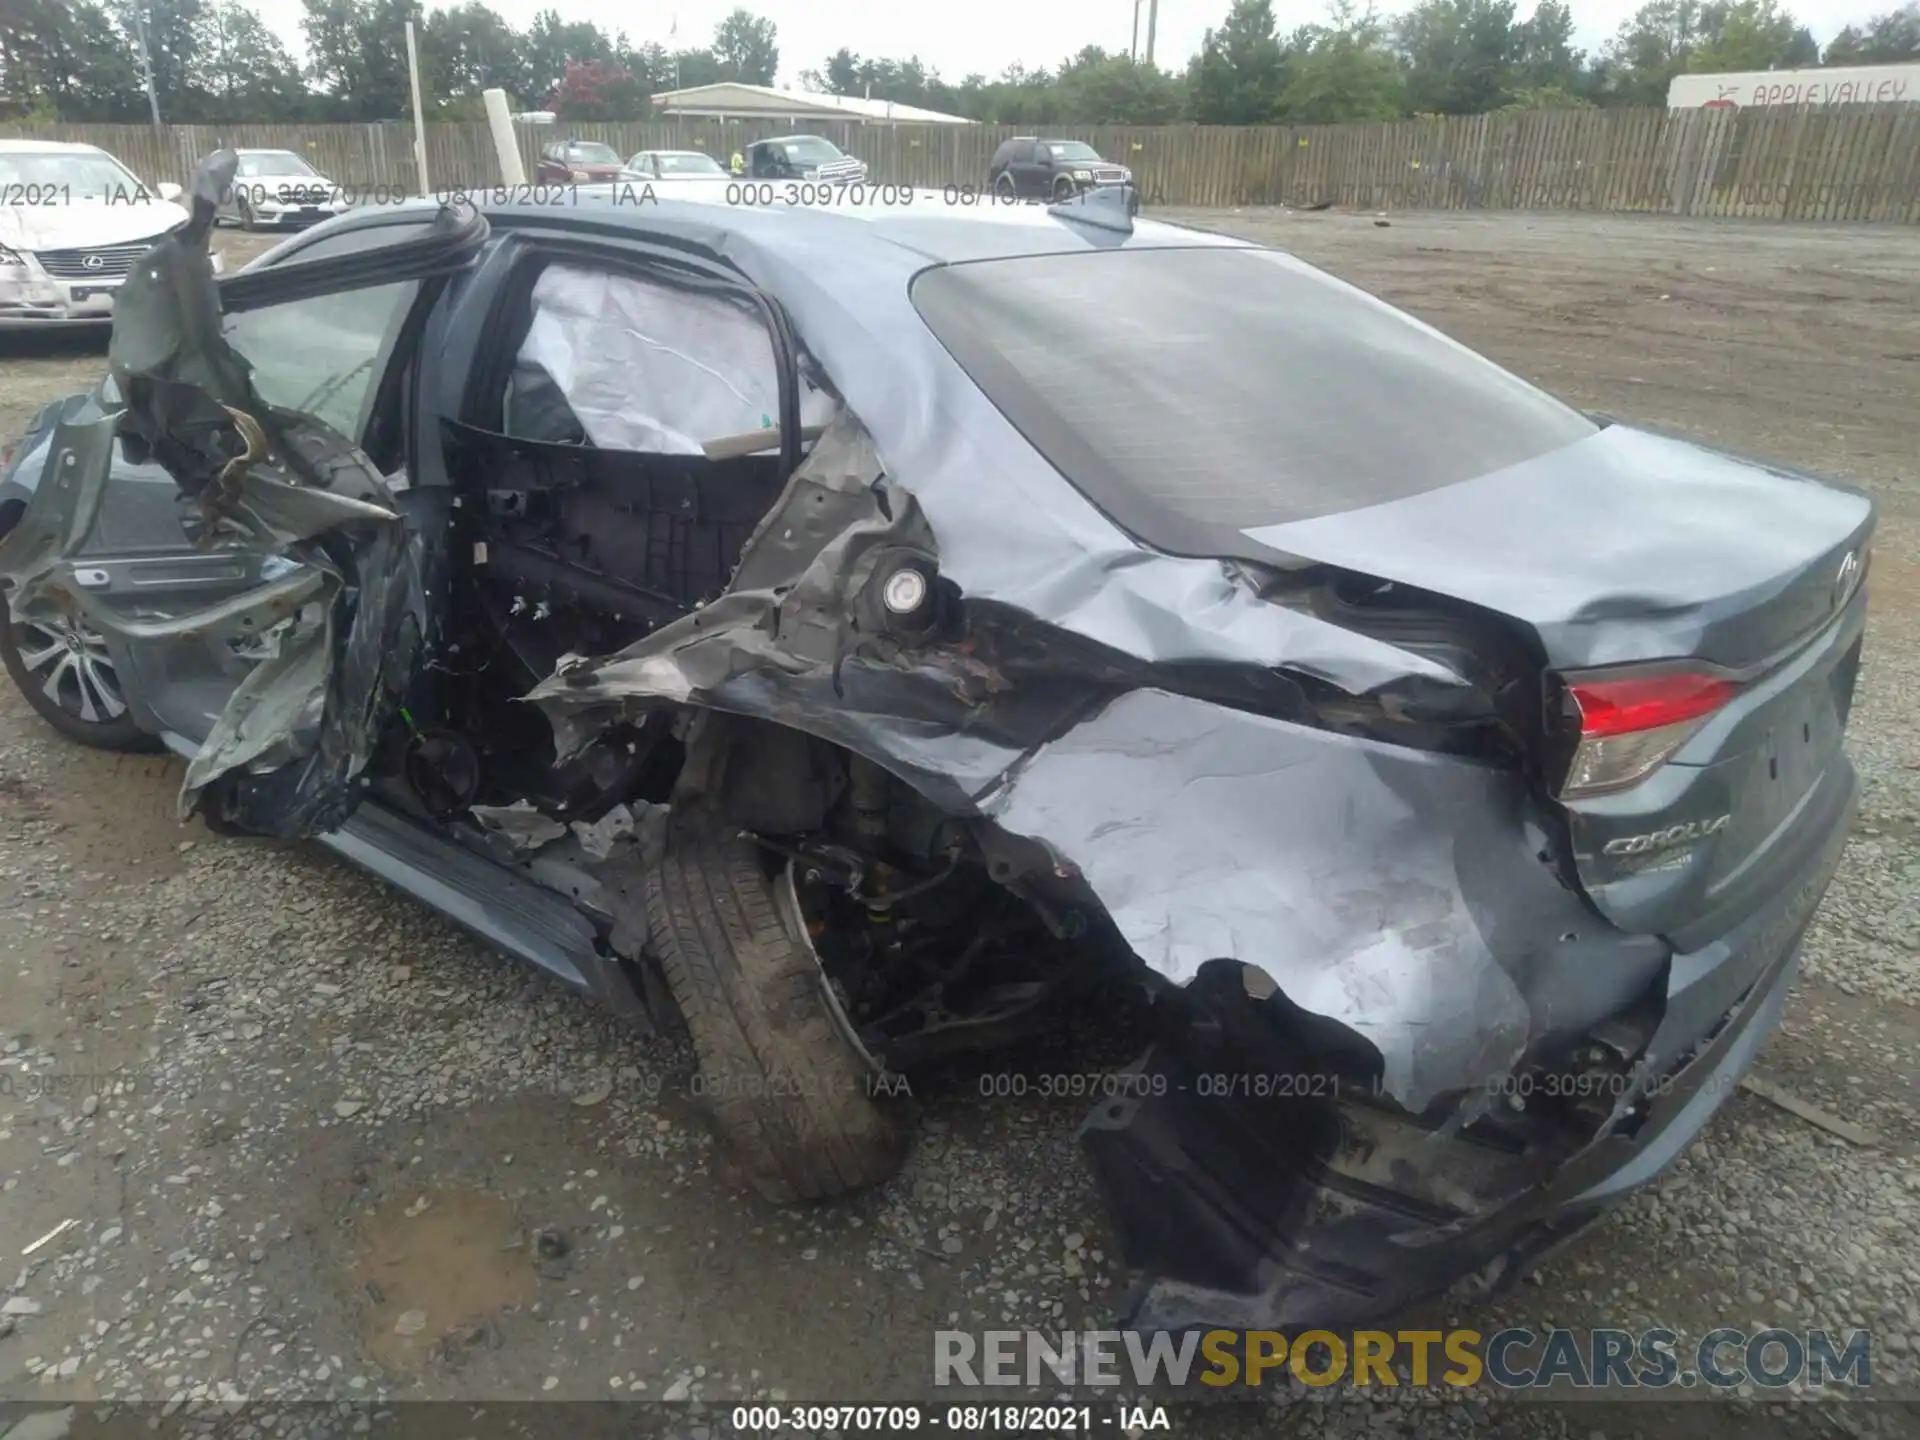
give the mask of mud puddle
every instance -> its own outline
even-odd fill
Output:
[[[414,1374],[435,1358],[472,1346],[498,1347],[498,1316],[534,1302],[536,1286],[532,1245],[511,1202],[481,1191],[437,1189],[398,1195],[382,1204],[360,1226],[360,1254],[350,1273],[355,1295],[364,1307],[366,1354],[391,1374]]]

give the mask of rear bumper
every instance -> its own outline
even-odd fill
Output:
[[[1276,1101],[1202,1098],[1193,1065],[1166,1048],[1146,1057],[1133,1098],[1102,1104],[1087,1121],[1081,1137],[1129,1262],[1149,1275],[1125,1322],[1145,1331],[1227,1328],[1287,1330],[1368,1322],[1445,1291],[1468,1301],[1497,1295],[1625,1196],[1662,1174],[1728,1099],[1779,1018],[1798,966],[1801,937],[1837,867],[1857,799],[1858,779],[1843,765],[1800,882],[1707,948],[1671,960],[1666,1013],[1648,1048],[1655,1078],[1638,1095],[1624,1095],[1595,1133],[1555,1153],[1525,1154],[1469,1129],[1422,1123],[1366,1094]],[[1731,986],[1732,1002],[1703,1015],[1700,1001]]]

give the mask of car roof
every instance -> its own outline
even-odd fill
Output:
[[[290,154],[298,156],[300,152],[292,147],[236,147],[235,153],[242,156],[253,155],[269,155]]]
[[[1229,247],[1262,248],[1235,237],[1139,217],[1126,235],[1055,217],[1041,204],[1006,205],[957,203],[958,192],[902,189],[894,202],[767,206],[728,203],[717,179],[711,197],[634,199],[631,185],[582,186],[567,213],[568,230],[594,229],[613,237],[655,230],[725,252],[737,241],[770,255],[812,256],[827,248],[853,262],[864,256],[878,263],[942,263],[1119,248]],[[481,207],[491,220],[525,226],[554,222],[553,207],[528,203]]]
[[[580,185],[563,211],[533,202],[478,206],[494,225],[540,230],[560,222],[571,235],[599,233],[610,239],[644,240],[652,232],[724,254],[744,247],[807,268],[827,254],[856,271],[864,264],[911,273],[928,265],[1117,249],[1266,248],[1236,237],[1139,216],[1126,236],[1061,219],[1040,204],[1005,205],[948,203],[952,196],[941,190],[902,191],[913,198],[892,203],[848,203],[764,207],[725,203],[731,181],[718,177],[708,198],[682,198],[684,191],[636,198],[633,183]],[[438,208],[436,201],[414,197],[393,206],[357,211],[303,233],[310,238],[419,213],[425,219]],[[709,183],[693,179],[685,185],[694,190]]]
[[[0,153],[56,153],[109,155],[110,153],[97,146],[85,143],[9,138],[0,140]]]

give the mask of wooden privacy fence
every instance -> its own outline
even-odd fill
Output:
[[[1920,104],[1747,109],[1543,111],[1307,127],[1048,127],[1047,134],[1086,140],[1110,159],[1131,165],[1146,206],[1340,205],[1363,209],[1585,210],[1763,218],[1920,223]],[[606,141],[623,155],[645,148],[699,148],[723,160],[755,138],[802,129],[827,136],[869,163],[873,182],[971,191],[984,185],[990,155],[1012,127],[681,119],[647,124],[515,127],[529,178],[540,146],[569,135]],[[0,136],[86,141],[113,151],[143,178],[183,180],[197,158],[221,144],[296,149],[342,186],[374,196],[418,189],[410,124],[305,126],[0,126]],[[428,175],[434,187],[497,185],[501,175],[484,123],[428,125]]]

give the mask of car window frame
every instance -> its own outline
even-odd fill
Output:
[[[335,229],[324,225],[261,257],[262,262],[220,279],[223,322],[229,317],[413,280],[414,292],[396,310],[383,332],[352,433],[343,437],[364,452],[373,425],[396,394],[398,377],[412,364],[409,339],[416,340],[428,314],[438,302],[453,271],[479,254],[491,233],[484,216],[472,209],[456,230],[436,235],[429,233],[440,226],[448,207],[416,208],[369,215],[358,224]],[[307,253],[331,239],[396,231],[382,243],[317,257]],[[369,258],[381,249],[393,252],[381,262]],[[274,292],[283,285],[290,293],[280,299]]]
[[[427,282],[416,278],[404,278],[352,289],[374,291],[409,285],[412,290],[400,297],[385,320],[357,406],[351,431],[339,431],[355,448],[364,448],[403,334],[407,331],[409,320],[422,301]],[[274,313],[292,306],[336,304],[341,296],[354,291],[346,290],[329,294],[295,297],[277,303],[254,306],[223,315],[223,332],[233,344],[228,326],[252,316]],[[235,343],[234,348],[245,357],[257,377],[265,367],[243,347]],[[324,416],[314,415],[324,423],[331,424]]]

